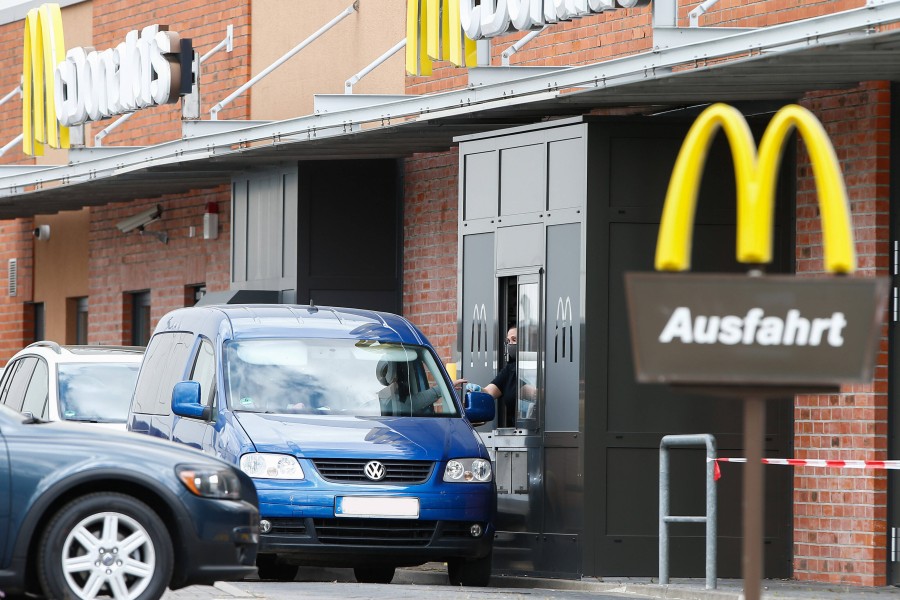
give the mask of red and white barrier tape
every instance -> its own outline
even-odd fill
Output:
[[[900,460],[871,461],[857,460],[833,460],[811,459],[790,459],[762,458],[761,463],[766,464],[794,466],[863,469],[891,469],[900,470]],[[747,458],[720,458],[712,459],[708,458],[707,461],[715,461],[715,481],[722,477],[719,467],[719,462],[746,463]]]

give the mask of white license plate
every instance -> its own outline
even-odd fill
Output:
[[[336,517],[400,518],[419,518],[419,498],[397,497],[349,496],[347,497],[336,497],[334,513]]]

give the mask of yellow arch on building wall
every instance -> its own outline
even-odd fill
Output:
[[[427,76],[432,74],[432,61],[437,60],[446,60],[458,67],[477,65],[476,43],[464,35],[460,21],[460,0],[407,0],[407,24],[406,69],[409,74]]]
[[[826,270],[835,273],[850,273],[856,269],[856,261],[848,199],[839,164],[830,140],[822,125],[810,111],[798,105],[788,105],[779,110],[769,124],[757,149],[749,127],[743,115],[733,107],[723,104],[713,104],[702,112],[689,131],[677,158],[667,192],[659,232],[655,264],[657,271],[684,271],[690,268],[691,244],[697,195],[710,145],[719,128],[724,131],[732,151],[737,191],[737,261],[747,264],[768,264],[772,259],[775,185],[785,144],[795,128],[804,141],[810,156],[817,190],[822,222]]]
[[[55,101],[55,68],[66,57],[61,12],[58,4],[44,4],[38,8],[29,10],[25,20],[23,74],[23,150],[27,155],[42,156],[45,144],[55,148],[69,148],[69,128],[58,124]]]

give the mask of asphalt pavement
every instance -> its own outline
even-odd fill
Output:
[[[704,579],[672,579],[669,585],[661,586],[649,578],[583,578],[579,580],[547,579],[526,577],[494,576],[488,588],[450,588],[444,564],[430,563],[421,567],[398,570],[391,585],[357,584],[350,569],[302,569],[294,582],[273,582],[250,579],[244,581],[219,583],[214,586],[194,586],[166,594],[163,600],[229,600],[233,599],[282,600],[301,598],[312,600],[338,599],[342,600],[379,598],[420,600],[426,592],[430,600],[478,599],[503,600],[524,599],[563,600],[645,598],[673,600],[743,600],[741,580],[718,580],[716,590],[706,590]],[[871,588],[781,580],[764,580],[762,588],[762,598],[784,600],[900,600],[900,587]]]

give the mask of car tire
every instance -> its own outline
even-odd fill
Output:
[[[460,586],[483,587],[489,585],[491,572],[492,555],[490,553],[484,557],[470,560],[459,558],[447,560],[449,581],[452,586]]]
[[[112,596],[132,597],[136,600],[157,600],[163,595],[171,579],[174,563],[172,543],[165,524],[148,505],[125,494],[109,492],[86,495],[71,501],[52,517],[40,541],[37,568],[40,585],[47,597],[62,600],[91,599],[102,593]]]
[[[379,566],[375,567],[354,567],[354,574],[358,583],[390,584],[394,577],[395,573],[395,567],[388,566],[388,567]]]
[[[261,580],[271,580],[285,582],[293,581],[296,577],[300,566],[278,561],[277,555],[271,554],[261,554],[257,556],[256,564],[258,571],[258,575]]]

